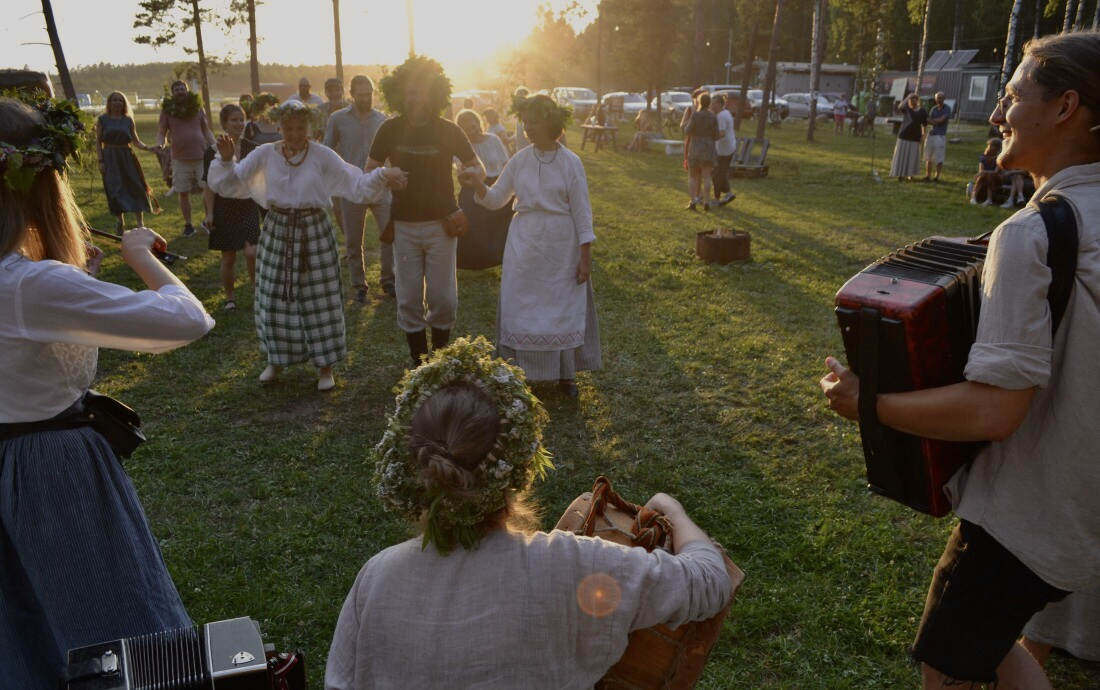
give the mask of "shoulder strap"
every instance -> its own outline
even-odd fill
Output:
[[[1044,223],[1048,239],[1047,265],[1051,270],[1052,278],[1048,296],[1052,320],[1052,335],[1056,333],[1067,307],[1075,276],[1079,241],[1077,224],[1073,208],[1064,197],[1052,196],[1038,203],[1039,211]]]

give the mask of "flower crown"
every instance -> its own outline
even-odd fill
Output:
[[[72,100],[52,99],[20,90],[4,92],[4,95],[23,102],[39,111],[43,119],[29,143],[22,145],[0,142],[0,173],[7,188],[24,193],[29,192],[36,176],[40,171],[51,168],[63,173],[67,169],[66,158],[71,157],[79,163],[81,146],[86,142],[87,128],[85,121],[87,117]]]
[[[512,99],[512,105],[508,113],[523,118],[528,113],[545,119],[547,123],[560,125],[563,129],[572,121],[572,108],[567,105],[560,105],[548,97],[539,97],[533,96],[525,97],[516,95]]]
[[[486,515],[505,507],[505,490],[524,491],[535,478],[544,479],[548,470],[553,468],[548,451],[541,445],[542,429],[548,417],[543,405],[527,386],[522,370],[498,358],[493,359],[493,345],[481,336],[474,339],[458,338],[448,347],[435,351],[427,362],[407,373],[398,386],[395,411],[388,418],[387,428],[373,455],[376,464],[375,479],[378,494],[387,509],[413,522],[427,512],[428,518],[422,546],[433,543],[441,554],[449,553],[457,541],[467,548],[475,547],[479,538],[478,526]],[[457,499],[439,491],[431,492],[420,482],[421,469],[408,448],[413,416],[420,405],[442,388],[457,384],[473,385],[490,396],[497,406],[501,422],[497,441],[485,459],[473,471],[477,481],[475,498]]]
[[[323,116],[316,106],[292,100],[266,110],[264,117],[273,122],[282,122],[288,119],[295,118],[305,119],[315,133],[323,122]]]
[[[202,109],[203,105],[202,99],[200,95],[192,92],[188,92],[186,100],[181,104],[170,94],[165,94],[161,104],[162,111],[173,117],[181,119],[188,119],[192,117]]]

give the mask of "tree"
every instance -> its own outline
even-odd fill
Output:
[[[255,94],[260,93],[260,81],[257,45],[258,41],[256,27],[256,6],[262,3],[257,0],[232,0],[231,12],[222,19],[226,29],[230,30],[243,19],[247,24],[249,29],[250,71],[250,93]]]
[[[1021,7],[1022,0],[1014,0],[1010,15],[1003,63],[1000,78],[999,89],[998,94],[1004,94],[1005,88],[1008,81],[1014,68],[1013,61],[1019,15]]]
[[[929,20],[931,12],[931,4],[932,0],[926,0],[923,12],[921,42],[919,54],[919,60],[916,85],[913,93],[920,94],[923,84],[924,68],[926,60],[927,47],[928,43]]]
[[[342,52],[340,21],[340,13],[339,0],[333,0],[334,31],[335,43],[335,52],[336,78],[342,81],[343,77]]]
[[[786,0],[776,0],[775,16],[770,44],[767,71],[762,91],[762,97],[757,116],[757,132],[756,137],[759,141],[764,139],[765,129],[769,115],[776,75],[776,65],[778,53],[780,25]]]
[[[77,96],[64,55],[53,12],[51,0],[42,0],[43,13],[50,42],[53,51],[58,72],[66,98],[76,101]]]
[[[134,38],[135,42],[156,48],[174,44],[181,31],[194,30],[196,46],[193,50],[188,46],[183,49],[189,54],[197,54],[198,62],[198,72],[203,100],[206,106],[208,123],[213,127],[208,80],[208,66],[202,38],[202,22],[209,9],[200,7],[200,0],[140,0],[139,5],[142,10],[135,18],[134,28],[149,31]]]
[[[814,0],[814,25],[812,37],[810,89],[810,102],[809,121],[807,131],[807,141],[813,141],[816,121],[818,115],[817,110],[818,93],[820,84],[820,76],[821,58],[823,51],[821,46],[824,21],[823,15],[825,0]]]

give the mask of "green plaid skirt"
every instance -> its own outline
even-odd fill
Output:
[[[320,209],[282,209],[272,206],[267,214],[257,249],[256,291],[254,302],[254,318],[261,348],[269,364],[280,366],[309,361],[316,367],[331,366],[346,357],[345,328],[338,247],[333,225],[327,213]]]

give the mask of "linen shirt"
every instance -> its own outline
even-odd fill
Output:
[[[460,688],[590,689],[626,650],[629,631],[662,623],[673,626],[715,615],[730,599],[730,582],[719,551],[707,542],[688,543],[677,555],[634,548],[560,531],[530,535],[500,531],[486,535],[475,550],[458,549],[443,557],[431,546],[422,551],[420,538],[390,547],[371,558],[359,573],[340,614],[326,668],[325,687],[330,690],[451,687]],[[604,594],[605,609],[595,611],[579,602],[591,594]]]
[[[716,140],[716,147],[718,156],[731,156],[736,152],[737,146],[737,140],[735,130],[735,124],[733,116],[727,109],[723,108],[717,115],[719,136]]]
[[[353,104],[332,114],[329,118],[323,141],[324,145],[336,151],[344,161],[360,168],[365,168],[372,143],[380,125],[387,119],[386,113],[373,109],[362,120]]]
[[[251,153],[242,162],[223,161],[220,154],[210,168],[208,178],[211,190],[224,197],[250,198],[266,208],[272,205],[291,209],[330,208],[333,195],[357,203],[366,204],[378,202],[385,198],[388,187],[381,168],[367,173],[360,168],[343,161],[337,153],[323,145],[311,144],[303,161],[297,166],[289,165],[275,144],[264,144]]]
[[[976,339],[965,370],[966,379],[1012,390],[1037,387],[1023,423],[1007,440],[988,444],[970,466],[959,471],[946,488],[957,515],[980,525],[1047,583],[1071,592],[1100,584],[1100,361],[1100,167],[1099,163],[1066,168],[1049,179],[1032,197],[1033,201],[999,226],[992,235],[983,275],[981,312]],[[1076,210],[1079,238],[1076,275],[1066,312],[1053,342],[1047,293],[1052,275],[1046,264],[1047,236],[1035,203],[1052,193],[1068,199]]]
[[[509,154],[506,147],[495,134],[486,134],[480,143],[471,142],[474,152],[482,163],[487,178],[498,178],[509,159]]]
[[[326,100],[316,93],[311,93],[305,104],[317,106],[319,107],[325,105]],[[297,92],[289,97],[284,102],[284,104],[293,101],[302,102],[301,97]]]
[[[0,349],[4,353],[0,360],[0,423],[39,421],[52,418],[73,404],[89,387],[95,375],[98,347],[154,353],[176,349],[204,335],[215,324],[200,302],[184,287],[173,285],[137,292],[122,286],[100,281],[71,265],[53,261],[33,261],[14,253],[0,258]]]
[[[213,134],[209,130],[205,112],[202,108],[190,118],[186,119],[179,118],[162,111],[159,120],[159,133],[166,136],[171,146],[173,159],[190,161],[197,160],[202,160],[206,149],[214,139]]]

